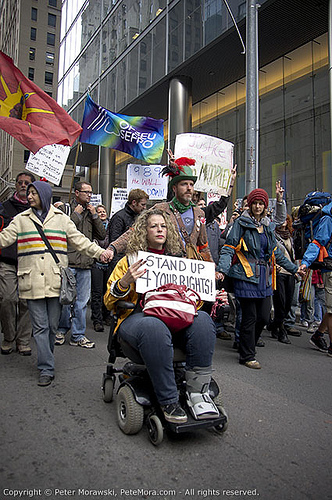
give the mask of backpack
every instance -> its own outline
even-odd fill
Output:
[[[316,227],[317,227],[322,216],[322,208],[326,205],[332,202],[332,197],[331,193],[315,191],[309,193],[305,198],[303,203],[299,208],[298,215],[299,219],[293,223],[293,239],[295,255],[295,259],[302,259],[305,252],[308,246],[314,239],[314,234]],[[309,267],[313,268],[317,265],[316,269],[323,266],[315,262]]]

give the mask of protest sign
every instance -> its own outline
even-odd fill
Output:
[[[231,169],[233,166],[233,158],[234,144],[215,137],[203,134],[189,133],[184,133],[176,136],[174,153],[176,158],[184,156],[195,159],[197,163],[192,168],[197,176],[197,180],[195,184],[195,190],[209,193],[211,191],[217,192],[219,196],[225,195],[228,189],[230,181]]]
[[[115,213],[124,207],[126,203],[128,198],[127,189],[125,188],[113,188],[112,196],[111,209],[110,218]]]
[[[44,178],[56,185],[59,185],[61,180],[68,156],[70,151],[70,147],[59,144],[53,144],[51,145],[47,145],[38,150],[36,154],[30,153],[28,161],[26,165],[26,169],[34,174]]]
[[[214,302],[216,297],[215,280],[215,263],[176,257],[174,257],[140,251],[138,253],[138,260],[143,258],[145,262],[144,266],[146,270],[145,274],[136,280],[136,291],[143,294],[147,291],[152,290],[168,283],[172,283],[180,285],[185,285],[197,292],[202,300]]]
[[[127,189],[129,194],[131,189],[136,189],[138,188],[144,190],[149,196],[149,200],[159,200],[167,198],[168,179],[161,175],[162,165],[150,165],[146,166],[142,165],[129,164],[127,168]]]
[[[102,204],[102,195],[100,194],[94,194],[91,196],[90,203],[90,204],[96,207],[101,204]]]

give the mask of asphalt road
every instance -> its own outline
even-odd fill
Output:
[[[229,428],[222,436],[206,429],[179,436],[166,436],[159,448],[150,444],[145,427],[138,435],[125,436],[117,426],[114,403],[107,404],[102,401],[101,382],[107,359],[106,345],[107,333],[94,333],[90,325],[86,335],[96,341],[96,349],[87,350],[66,344],[56,347],[56,379],[50,387],[37,387],[36,350],[34,344],[32,357],[22,357],[15,353],[0,357],[1,397],[0,499],[22,498],[27,499],[90,498],[147,499],[151,498],[184,500],[188,499],[250,497],[272,500],[332,499],[331,466],[332,395],[331,390],[332,358],[313,349],[308,342],[309,336],[304,330],[301,338],[291,337],[291,346],[280,344],[264,330],[265,348],[258,348],[257,358],[262,364],[262,370],[251,370],[238,364],[232,341],[218,340],[214,359],[215,377],[219,382],[229,416]]]

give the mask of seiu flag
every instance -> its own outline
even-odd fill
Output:
[[[80,139],[81,142],[86,143],[93,144],[118,150],[149,163],[159,163],[164,149],[163,124],[163,120],[158,120],[148,117],[136,117],[113,113],[106,109],[96,104],[88,94],[86,99],[82,125],[83,129]]]
[[[43,146],[51,144],[60,144],[68,146],[72,145],[81,132],[81,128],[56,101],[23,75],[19,69],[14,66],[12,59],[0,51],[0,128],[10,134],[29,150],[35,153]]]

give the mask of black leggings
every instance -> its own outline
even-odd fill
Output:
[[[242,311],[242,318],[240,330],[239,348],[240,360],[239,358],[240,363],[253,360],[255,359],[255,345],[265,325],[268,323],[271,309],[271,297],[264,298],[239,298]]]
[[[277,273],[276,289],[273,294],[274,312],[274,319],[273,323],[276,327],[280,327],[291,309],[294,291],[295,285],[295,279],[293,275],[289,275],[285,274]]]

